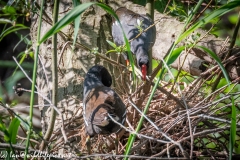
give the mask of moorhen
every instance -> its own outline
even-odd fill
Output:
[[[98,134],[105,134],[118,133],[122,128],[112,120],[109,115],[113,118],[118,122],[124,125],[126,117],[126,109],[125,105],[120,98],[116,92],[112,89],[110,87],[112,83],[112,78],[110,74],[106,68],[100,65],[96,65],[91,67],[87,73],[85,77],[84,83],[83,104],[83,115],[85,123],[85,127],[88,138],[87,137],[87,142],[88,152],[91,153],[90,148],[90,138]]]
[[[141,68],[142,74],[142,80],[146,80],[147,67],[149,67],[149,62],[148,51],[151,49],[155,42],[156,36],[156,30],[155,26],[154,26],[150,28],[145,32],[144,32],[137,38],[130,42],[131,52],[136,55],[137,63],[137,65]],[[145,15],[141,15],[134,12],[125,8],[126,7],[121,7],[116,10],[117,15],[128,40],[130,40],[136,37],[140,32],[139,26],[142,30],[147,29],[150,25],[154,24],[153,23],[152,19]],[[124,45],[125,43],[121,27],[115,19],[113,19],[112,28],[112,33],[113,39],[117,46],[118,45]]]

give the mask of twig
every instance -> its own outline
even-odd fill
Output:
[[[62,114],[58,109],[56,106],[52,105],[51,100],[50,100],[39,92],[34,92],[37,93],[39,95],[51,105],[51,107],[52,107],[56,110],[60,117],[62,123],[62,127],[64,127],[64,119]],[[14,57],[13,58],[19,67],[25,75],[29,80],[31,83],[32,81],[28,76],[27,74],[16,60]],[[62,131],[63,131],[62,134],[65,135],[66,135],[64,128]],[[24,88],[24,91],[32,92],[29,90],[25,90]],[[38,91],[38,88],[35,84],[35,86],[37,89]],[[65,143],[69,142],[65,139],[66,140]]]
[[[220,131],[226,130],[230,128],[230,126],[228,126],[226,127],[213,129],[205,130],[204,131],[193,134],[193,137],[201,137],[208,134],[212,133],[216,133]],[[161,152],[150,157],[153,158],[151,157],[161,156],[167,152],[167,149],[163,149]],[[186,136],[188,137],[185,137],[178,141],[178,143],[180,143],[187,140],[191,138],[191,136]],[[169,145],[169,149],[171,149],[177,145],[173,144],[170,146]]]
[[[119,158],[123,158],[127,157],[128,158],[143,159],[147,159],[149,158],[148,156],[144,156],[130,155],[122,155],[106,154],[92,154],[87,156],[73,157],[70,158],[88,159],[86,158],[97,157],[104,157],[110,159]],[[186,160],[186,158],[180,158],[176,157],[172,158],[167,158],[153,157],[155,158],[151,158],[151,160],[172,160],[170,159],[179,160],[184,160],[184,159]]]
[[[186,109],[186,112],[189,124],[189,130],[191,138],[191,148],[190,155],[190,159],[192,159],[193,147],[193,143],[194,141],[192,133],[192,127],[190,117],[188,106],[185,100],[184,95],[183,95],[179,85],[178,86],[178,82],[177,84],[176,82],[178,91],[180,93],[182,101],[183,101],[185,109]],[[167,68],[169,74],[171,75],[172,79],[174,79],[174,77],[168,66],[162,58],[162,61],[165,66],[165,68]],[[175,82],[173,85],[174,87]]]
[[[18,62],[14,56],[12,57],[14,61],[15,61],[17,65],[23,72],[30,82],[33,83],[32,79],[31,79],[21,66]],[[35,85],[36,89],[38,89],[37,85]]]
[[[151,140],[156,141],[160,143],[170,143],[170,141],[167,141],[161,140],[151,137],[138,133],[135,132],[137,131],[132,131],[127,128],[120,123],[115,120],[109,113],[108,115],[114,123],[118,124],[119,126],[127,131],[132,134],[136,134],[140,139],[141,137]]]
[[[226,119],[222,119],[215,117],[210,116],[203,114],[199,114],[201,115],[198,115],[190,118],[200,117],[204,119],[217,121],[225,123],[231,124],[231,121],[225,120]],[[239,127],[240,127],[240,123],[235,124]],[[231,104],[230,105],[231,107]]]

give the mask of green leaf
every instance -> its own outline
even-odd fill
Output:
[[[28,45],[32,45],[32,41],[27,38],[29,35],[30,34],[28,34],[24,36],[23,35],[16,32],[16,34],[19,38],[20,40],[15,46],[13,50],[15,50],[16,47],[23,41],[24,41],[24,43]]]
[[[180,47],[176,49],[171,53],[173,54],[169,54],[166,58],[166,64],[169,65],[173,63],[178,57],[185,48],[183,45],[182,47]]]
[[[58,32],[64,27],[70,23],[76,18],[82,14],[87,8],[96,3],[92,2],[89,2],[91,3],[84,3],[80,5],[79,5],[66,14],[66,15],[53,26],[41,39],[39,42],[39,44],[40,44],[46,40],[54,34]]]
[[[11,143],[16,144],[17,141],[16,140],[17,135],[19,126],[20,126],[20,121],[16,118],[14,118],[11,122],[9,127],[8,132],[10,135],[10,137]]]
[[[3,124],[5,123],[0,122],[0,132],[1,130],[4,134],[7,130],[7,129],[5,125]]]
[[[219,58],[214,52],[207,48],[202,46],[194,46],[203,50],[207,53],[217,62],[223,73],[225,78],[226,78],[228,84],[230,84],[230,80],[229,80],[227,72],[222,64],[220,59]]]
[[[0,132],[1,130],[4,134],[4,139],[7,143],[8,142],[10,141],[10,135],[6,127],[3,122],[0,122]]]
[[[8,19],[2,18],[0,18],[0,23],[7,24],[8,23],[13,24],[13,22]]]
[[[27,27],[21,24],[17,24],[14,26],[12,26],[3,31],[0,35],[0,41],[6,36],[11,33],[17,31],[18,30],[27,29],[30,27]]]
[[[200,27],[208,23],[213,19],[219,17],[223,15],[240,5],[240,0],[234,0],[236,1],[232,1],[213,11],[212,13],[200,20],[191,27],[180,36],[176,42],[176,44],[178,43],[185,38],[194,31]]]
[[[115,50],[110,50],[105,53],[108,54],[112,52],[118,52]]]
[[[16,14],[16,9],[14,7],[10,6],[4,6],[2,9],[3,13],[8,14]]]
[[[232,107],[231,110],[232,108],[231,119],[231,123],[230,134],[229,149],[229,157],[230,157],[229,159],[231,160],[232,158],[232,156],[235,144],[236,135],[237,121],[236,122],[237,117],[237,113],[235,104],[233,96],[231,98],[232,103]]]
[[[236,108],[234,104],[233,97],[232,100],[232,107],[231,122],[230,137],[230,141],[229,146],[230,156],[232,156],[232,153],[234,148],[236,136],[236,119],[237,115],[236,112]]]
[[[33,60],[34,58],[34,52],[30,51],[29,54],[29,55]]]
[[[229,21],[233,24],[236,24],[238,19],[238,14],[235,14],[231,15],[228,17]]]
[[[115,50],[117,47],[118,46],[114,43],[108,40],[106,40],[110,46],[111,45]]]
[[[17,56],[21,56],[21,58],[19,62],[20,66],[22,64],[27,56],[26,52],[24,52],[26,51],[22,52]],[[19,67],[17,66],[14,71],[12,75],[14,75],[17,71]]]
[[[78,33],[79,30],[81,17],[79,15],[74,21],[74,35],[73,46],[75,46],[76,41]],[[72,0],[73,2],[74,7],[76,7],[81,4],[79,0]]]

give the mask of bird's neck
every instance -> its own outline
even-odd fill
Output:
[[[143,47],[139,47],[137,50],[136,55],[137,60],[139,61],[140,58],[145,61],[147,62],[149,58],[148,57],[148,53]]]
[[[141,56],[147,56],[148,54],[148,53],[144,48],[140,46],[139,48],[138,46],[137,53],[136,55]]]

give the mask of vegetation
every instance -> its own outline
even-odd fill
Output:
[[[229,78],[229,72],[225,70],[231,62],[238,61],[239,56],[238,41],[237,37],[240,23],[240,16],[235,13],[240,4],[240,0],[227,1],[205,1],[201,0],[196,3],[189,1],[170,1],[166,2],[160,0],[155,2],[155,7],[159,12],[176,17],[185,24],[182,31],[177,37],[163,60],[153,60],[153,71],[147,82],[141,82],[138,75],[138,70],[134,63],[134,58],[130,52],[130,44],[124,34],[126,46],[117,46],[112,41],[107,40],[112,49],[104,53],[96,48],[91,49],[87,46],[82,47],[94,56],[117,68],[121,75],[131,79],[127,88],[122,87],[123,82],[116,78],[116,87],[125,88],[118,91],[121,95],[128,108],[128,127],[122,126],[126,131],[120,138],[119,155],[112,155],[113,147],[103,140],[103,135],[98,142],[96,137],[92,139],[96,142],[92,149],[96,153],[102,154],[101,157],[108,159],[110,155],[127,159],[130,157],[143,159],[147,157],[181,157],[193,159],[203,159],[207,158],[216,159],[230,159],[240,153],[239,93],[240,89],[239,78],[235,79]],[[19,155],[21,151],[25,150],[24,158],[28,160],[30,153],[40,152],[32,148],[53,154],[56,150],[63,149],[65,144],[70,151],[79,150],[70,156],[73,158],[79,156],[80,158],[99,157],[101,155],[86,155],[86,149],[80,145],[72,150],[70,141],[71,137],[81,137],[80,143],[85,144],[83,124],[79,129],[80,135],[69,135],[65,124],[73,122],[66,122],[62,113],[59,109],[57,100],[59,72],[58,68],[57,39],[56,34],[62,34],[61,30],[66,26],[74,22],[74,33],[73,38],[65,36],[73,42],[72,52],[81,45],[78,41],[79,26],[82,20],[79,15],[83,15],[85,11],[93,6],[99,7],[114,18],[118,19],[113,9],[103,2],[92,2],[79,4],[79,1],[73,1],[74,7],[62,18],[58,20],[59,1],[55,0],[54,10],[52,27],[45,34],[41,35],[42,18],[44,5],[44,1],[41,1],[41,6],[39,10],[27,3],[18,2],[1,4],[1,16],[0,21],[4,26],[0,33],[0,42],[11,33],[17,34],[19,30],[28,28],[21,23],[16,23],[19,15],[24,15],[27,20],[30,14],[40,14],[35,52],[32,82],[29,117],[23,117],[14,110],[14,99],[6,100],[4,95],[11,91],[11,86],[16,85],[18,77],[16,75],[20,70],[18,66],[12,77],[12,82],[6,85],[6,92],[0,87],[0,112],[8,110],[8,114],[0,114],[0,139],[0,157],[8,159],[14,159],[11,154]],[[36,85],[39,49],[50,37],[53,37],[52,67],[52,74],[53,86],[51,91],[52,99],[42,96],[40,90]],[[236,18],[229,17],[234,26],[231,37],[229,45],[221,47],[228,49],[221,53],[216,53],[210,49],[203,46],[198,46],[198,42],[206,35],[197,34],[199,28],[209,29],[208,32],[217,35],[223,35],[218,30],[220,19],[231,11]],[[176,70],[170,66],[180,55],[184,50],[188,55],[193,48],[198,48],[214,60],[206,66],[206,71],[199,76],[193,76],[180,68]],[[33,130],[33,111],[36,93],[51,105],[52,112],[46,133],[39,132]],[[130,58],[131,70],[113,59],[109,58],[113,54],[121,52],[123,50],[127,51]],[[33,55],[31,42],[25,37],[21,37],[22,41],[28,44],[27,48],[20,58],[20,64],[24,65],[25,55]],[[61,130],[53,132],[57,117],[61,121]],[[188,41],[187,37],[193,37],[194,41],[182,45],[181,41]],[[20,127],[25,134],[25,138],[17,135]],[[57,137],[60,133],[63,140],[59,142]],[[144,32],[139,24],[138,30]],[[155,25],[161,21],[155,19]],[[110,135],[107,139],[112,143]],[[131,73],[132,77],[128,74],[123,73]],[[214,25],[210,29],[209,25]]]

